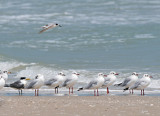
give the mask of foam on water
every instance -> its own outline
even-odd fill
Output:
[[[81,74],[80,75],[78,79],[78,82],[75,87],[77,88],[83,86],[88,83],[88,82],[94,78],[96,78],[98,73],[101,72],[107,74],[114,69],[98,70],[88,70],[76,69],[78,70],[70,69],[65,69],[58,67],[57,66],[52,64],[53,65],[47,66],[42,64],[30,63],[25,63],[11,60],[11,61],[6,62],[0,61],[0,64],[1,70],[9,70],[14,73],[16,74],[14,75],[10,75],[8,82],[12,82],[16,80],[18,78],[23,76],[28,77],[32,79],[38,74],[43,74],[45,78],[45,80],[49,80],[48,79],[56,76],[59,72],[63,72],[66,74],[66,78],[70,76],[73,71],[76,71]],[[159,81],[160,74],[156,73],[148,72],[138,72],[139,76],[139,78],[142,78],[143,74],[148,73],[154,77],[152,80],[152,81],[148,88],[150,88],[159,89],[160,87],[160,79]],[[114,84],[122,82],[124,79],[125,78],[131,75],[132,71],[131,73],[130,70],[121,69],[116,71],[121,75],[117,76],[117,80]],[[119,89],[121,88],[117,88],[113,86],[112,85],[111,89]]]

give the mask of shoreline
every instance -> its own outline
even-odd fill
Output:
[[[59,93],[57,94],[53,93],[55,92],[54,89],[39,89],[39,96],[54,96],[52,97],[57,96],[94,96],[93,90],[89,90],[77,91],[77,89],[74,89],[74,94],[69,94],[67,89],[60,88],[59,91]],[[130,94],[129,91],[122,92],[124,91],[122,90],[110,90],[110,93],[108,94],[106,94],[106,90],[104,89],[99,89],[99,96],[141,96],[141,94],[140,90],[134,90],[134,94]],[[19,96],[18,90],[9,88],[10,89],[6,88],[3,88],[0,92],[0,96]],[[160,92],[157,88],[157,90],[152,90],[146,89],[145,91],[145,95],[143,96],[160,96]],[[34,96],[34,90],[30,89],[28,90],[24,89],[23,92],[22,96]]]
[[[43,115],[50,116],[72,116],[70,115],[79,116],[91,116],[89,115],[98,116],[98,115],[103,116],[111,115],[118,116],[130,116],[151,115],[158,116],[160,112],[159,107],[160,109],[160,98],[159,96],[155,97],[147,96],[97,96],[99,97],[91,96],[77,96],[79,97],[71,96],[60,96],[62,97],[54,96],[56,97],[48,96],[35,96],[0,96],[0,110],[1,116],[6,116],[4,115],[11,116],[26,116],[28,115],[33,116],[38,115],[45,116]]]

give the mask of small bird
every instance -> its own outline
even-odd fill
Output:
[[[117,80],[116,75],[120,75],[119,74],[113,71],[112,70],[109,74],[109,76],[108,74],[106,78],[105,76],[105,80],[103,86],[102,84],[102,88],[107,87],[107,94],[109,94],[109,88],[108,87],[112,85],[116,80],[116,78]]]
[[[54,76],[56,77],[50,79],[45,82],[45,85],[49,87],[55,88],[55,93],[58,93],[58,88],[65,80],[65,74],[62,72],[61,72],[56,75],[58,76]]]
[[[2,89],[4,87],[5,83],[5,82],[4,78],[0,75],[0,89]]]
[[[19,95],[22,95],[22,89],[24,89],[27,83],[27,80],[30,80],[30,78],[22,77],[21,76],[19,80],[14,82],[10,84],[5,84],[5,87],[10,87],[16,89],[18,89],[19,93]]]
[[[151,80],[150,78],[154,78],[153,77],[147,74],[144,74],[142,78],[136,81],[134,85],[130,87],[130,89],[141,90],[141,95],[144,95],[144,89],[150,84]],[[143,93],[142,94],[142,92],[143,92]]]
[[[135,72],[133,72],[132,75],[124,79],[124,81],[118,84],[115,84],[115,86],[118,86],[125,87],[123,90],[125,91],[129,89],[129,87],[131,87],[138,79],[138,74]],[[133,93],[133,88],[132,90],[132,95]],[[131,93],[131,92],[130,91],[130,93]]]
[[[94,96],[96,96],[96,88],[97,90],[97,96],[99,96],[98,92],[98,88],[99,88],[103,85],[105,80],[104,77],[108,76],[106,75],[105,75],[102,73],[98,73],[98,77],[91,81],[85,86],[81,88],[78,89],[78,91],[86,89],[94,89]]]
[[[78,75],[81,75],[79,73],[75,72],[73,72],[71,78],[66,79],[62,85],[62,87],[66,87],[69,88],[69,94],[72,93],[73,95],[73,87],[77,81],[78,79]],[[71,93],[70,90],[70,89],[72,89]]]
[[[5,81],[5,83],[8,79],[8,74],[12,73],[11,72],[5,71],[1,71],[1,74]]]
[[[39,96],[39,88],[43,86],[44,84],[44,76],[41,74],[36,74],[38,75],[34,77],[36,78],[28,84],[25,88],[28,89],[35,89],[35,96]]]
[[[48,24],[44,26],[41,27],[43,28],[39,33],[39,34],[47,30],[58,26],[61,27],[62,27],[62,26],[56,23],[57,24]]]

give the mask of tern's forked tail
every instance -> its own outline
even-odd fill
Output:
[[[80,88],[76,91],[80,91],[83,90],[83,86],[82,88]]]
[[[126,92],[124,91],[129,90],[129,88],[128,86],[127,88],[123,89],[123,92]]]
[[[120,84],[116,84],[113,86],[117,86],[117,87],[122,85],[122,83],[118,83]]]

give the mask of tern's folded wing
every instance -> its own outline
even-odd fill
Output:
[[[21,83],[21,81],[17,81],[15,82],[11,84],[10,83],[10,87],[18,89],[20,89],[24,88],[24,84]]]
[[[49,86],[53,84],[53,83],[57,81],[57,79],[51,78],[53,79],[49,79],[49,80],[45,82],[45,85]]]
[[[85,89],[89,89],[95,86],[96,84],[97,86],[97,81],[94,80],[90,82],[85,88]]]

